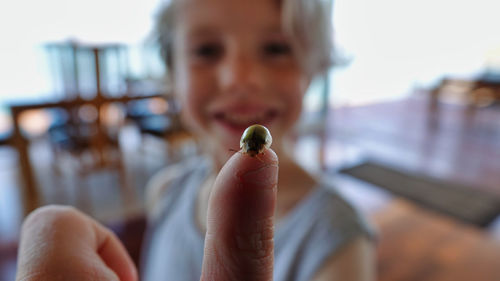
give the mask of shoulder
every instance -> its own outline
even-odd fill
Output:
[[[375,230],[364,214],[357,208],[345,197],[340,193],[330,180],[324,178],[320,183],[320,189],[322,189],[325,194],[325,211],[327,215],[331,215],[329,221],[335,225],[341,226],[352,231],[358,231],[369,236],[375,235]]]
[[[177,189],[181,187],[177,183],[184,178],[191,174],[196,170],[201,168],[204,165],[199,165],[207,162],[206,158],[202,156],[188,158],[178,163],[170,165],[160,170],[152,176],[152,177],[148,182],[145,189],[146,210],[148,218],[151,219],[155,217],[161,213],[162,207],[165,196],[170,193],[175,193]]]
[[[363,237],[358,237],[350,242],[339,250],[337,253],[330,255],[312,277],[311,280],[316,281],[331,281],[335,280],[342,281],[360,281],[358,280],[368,281],[375,280],[376,272],[375,266],[376,268],[375,248],[373,243],[369,240]]]
[[[297,280],[310,280],[322,270],[324,266],[330,267],[335,263],[335,267],[349,263],[357,253],[369,252],[373,245],[373,229],[361,212],[359,211],[334,188],[330,183],[320,180],[317,186],[291,214],[277,230],[275,244],[278,262],[284,269],[288,266],[301,265],[295,269]],[[288,264],[282,260],[290,260],[290,255],[295,258]],[[325,279],[329,280],[352,280],[350,279]],[[337,261],[341,260],[343,262],[331,262],[332,259]],[[354,267],[362,264],[352,263]]]
[[[341,240],[340,243],[362,236],[371,240],[375,238],[376,232],[373,226],[366,217],[366,216],[345,198],[331,183],[326,180],[322,180],[319,187],[321,196],[320,202],[321,208],[320,214],[317,221],[329,227],[331,231]]]
[[[374,227],[363,214],[340,193],[336,189],[331,183],[322,181],[320,186],[318,202],[319,212],[314,228],[316,229],[312,239],[316,241],[322,241],[322,250],[318,261],[313,280],[374,280],[369,276],[373,276],[374,252],[374,243],[376,239],[376,232]],[[334,272],[337,278],[332,278]]]

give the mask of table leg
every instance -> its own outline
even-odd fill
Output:
[[[28,215],[32,211],[39,206],[39,195],[35,180],[34,175],[29,156],[29,141],[24,138],[21,133],[19,125],[19,112],[13,112],[14,133],[13,138],[13,143],[15,147],[18,152],[18,156],[20,169],[20,181],[22,182],[21,189],[22,201],[23,199],[24,216]]]

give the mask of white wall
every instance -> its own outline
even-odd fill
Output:
[[[445,75],[467,76],[482,70],[496,55],[496,66],[500,69],[500,1],[490,0],[459,1],[454,0],[336,0],[334,11],[334,25],[339,46],[352,60],[347,68],[338,70],[333,73],[332,94],[334,103],[342,103],[397,98],[405,95],[415,86],[429,87]]]
[[[50,94],[53,87],[50,81],[45,53],[41,47],[43,43],[61,41],[73,38],[86,43],[93,43],[120,42],[132,44],[138,44],[147,35],[151,28],[154,11],[159,0],[15,0],[0,1],[0,102],[7,100],[34,97]]]

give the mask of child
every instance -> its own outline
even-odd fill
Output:
[[[303,97],[311,80],[329,68],[331,57],[330,9],[326,0],[172,0],[163,7],[159,14],[156,31],[174,90],[182,106],[182,121],[199,139],[206,152],[204,157],[189,160],[161,172],[152,179],[148,188],[151,225],[143,257],[143,280],[196,280],[201,274],[209,197],[217,174],[238,147],[243,130],[253,124],[262,124],[270,130],[273,138],[272,147],[279,159],[274,258],[274,280],[373,280],[373,250],[369,228],[355,210],[326,183],[311,176],[298,165],[286,151],[286,139],[300,115]]]
[[[151,226],[143,255],[143,280],[209,280],[257,280],[261,281],[304,280],[373,280],[373,248],[368,227],[356,211],[325,182],[310,176],[287,154],[285,140],[300,115],[303,96],[312,78],[328,68],[330,60],[330,10],[324,0],[173,0],[160,13],[157,31],[175,91],[182,104],[182,117],[186,125],[196,134],[206,150],[206,156],[189,160],[163,171],[151,180],[149,198]],[[137,271],[116,236],[92,219],[71,208],[49,206],[37,210],[27,218],[23,225],[19,254],[17,280],[137,280]],[[242,130],[255,123],[264,124],[271,132],[274,144],[256,157],[230,151],[238,148]]]

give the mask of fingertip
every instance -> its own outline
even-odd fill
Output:
[[[261,163],[274,164],[278,164],[278,157],[276,153],[270,148],[265,148],[262,152],[253,156],[251,154],[243,152],[244,151],[240,150],[240,156],[246,159],[259,161]]]
[[[98,231],[98,247],[97,251],[99,255],[109,268],[117,274],[121,281],[138,281],[138,273],[134,263],[124,246],[116,235],[110,230],[105,228],[100,225],[97,225]]]
[[[240,150],[239,152],[234,154],[227,162],[223,167],[220,174],[225,173],[229,173],[239,175],[243,175],[249,171],[256,170],[262,167],[271,165],[277,168],[279,165],[278,156],[272,149],[268,148],[263,151],[263,152],[253,156]]]

